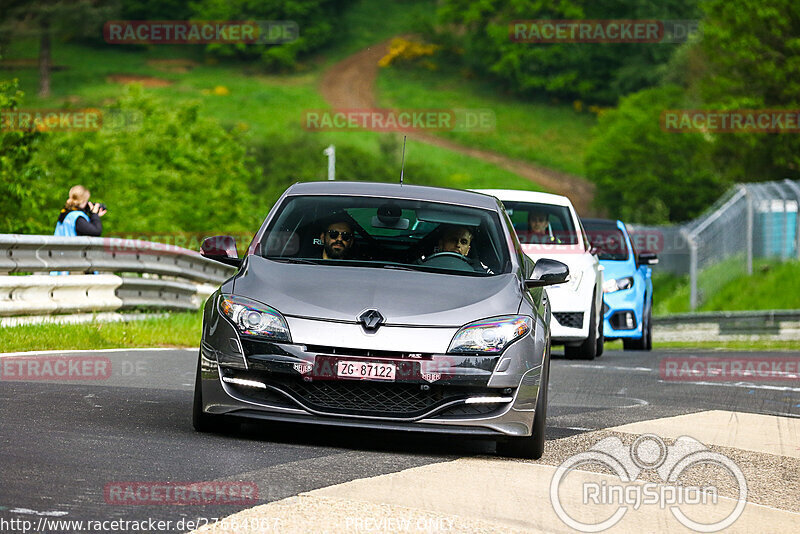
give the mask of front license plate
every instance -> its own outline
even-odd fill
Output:
[[[337,376],[343,378],[357,378],[395,381],[396,368],[395,364],[352,361],[337,361]]]

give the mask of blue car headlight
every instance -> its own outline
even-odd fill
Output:
[[[527,334],[533,329],[533,322],[531,317],[522,315],[510,315],[480,320],[466,325],[459,329],[450,344],[448,353],[485,353],[494,354],[499,353],[506,348],[509,344]]]
[[[604,281],[603,286],[603,293],[611,293],[620,290],[630,289],[633,285],[633,277],[626,277],[622,278],[616,279],[611,279]]]
[[[218,310],[233,323],[241,334],[262,338],[274,341],[291,342],[291,338],[288,325],[284,317],[276,310],[266,305],[244,297],[232,295],[222,294],[219,299]]]

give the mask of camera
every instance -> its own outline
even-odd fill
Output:
[[[96,203],[91,203],[92,205],[87,204],[84,210],[88,213],[91,213],[92,209],[92,206],[96,205],[97,207],[98,205],[98,210],[107,210],[107,206],[103,203],[95,202]]]

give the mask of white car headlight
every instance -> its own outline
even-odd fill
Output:
[[[278,311],[268,306],[244,297],[222,294],[219,300],[219,311],[235,325],[241,334],[259,337],[274,341],[291,342],[291,338],[287,322]]]
[[[574,271],[570,270],[569,279],[565,283],[552,286],[552,288],[565,288],[573,291],[577,291],[583,276],[583,271]]]
[[[619,290],[630,289],[633,285],[633,277],[625,277],[623,278],[615,279],[611,279],[604,281],[603,286],[603,293],[610,293],[615,292]]]
[[[499,353],[513,341],[525,335],[533,329],[532,317],[520,315],[509,315],[477,321],[463,326],[455,335],[448,350],[449,353]]]

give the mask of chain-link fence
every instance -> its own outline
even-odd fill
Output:
[[[631,225],[633,232],[659,232],[663,237],[663,246],[659,253],[659,271],[682,275],[689,274],[691,283],[690,301],[691,309],[695,310],[723,285],[739,275],[753,274],[753,262],[783,260],[800,257],[800,219],[797,214],[800,203],[800,181],[785,181],[739,184],[732,188],[699,218],[681,226],[651,227]]]

